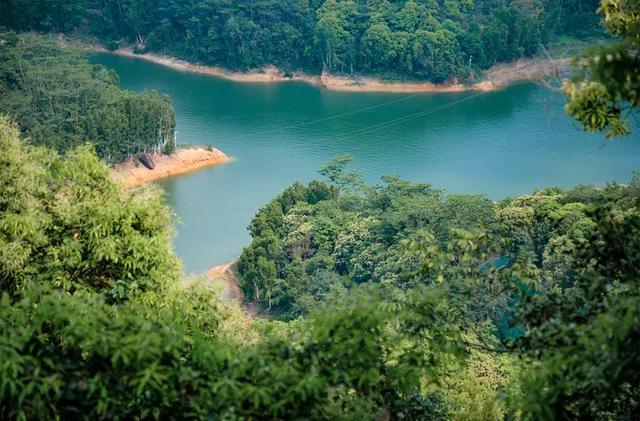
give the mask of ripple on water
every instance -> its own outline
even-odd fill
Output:
[[[580,183],[602,184],[611,180],[627,181],[640,166],[640,141],[629,138],[608,143],[602,136],[589,136],[575,126],[563,113],[563,99],[539,86],[525,84],[471,98],[475,93],[437,94],[400,94],[332,92],[297,83],[267,85],[235,83],[205,76],[178,72],[144,61],[109,55],[96,55],[94,60],[114,68],[120,75],[123,88],[134,90],[154,89],[172,96],[177,115],[178,141],[184,143],[211,144],[237,159],[228,164],[158,183],[163,187],[181,222],[177,227],[176,251],[183,260],[186,272],[200,272],[235,258],[250,241],[246,227],[257,210],[295,180],[307,181],[315,177],[322,164],[337,154],[350,153],[354,158],[353,169],[361,171],[368,182],[378,182],[382,174],[396,174],[413,181],[424,181],[453,192],[485,193],[492,198],[521,194],[550,185],[570,186]],[[333,116],[352,113],[338,119]]]

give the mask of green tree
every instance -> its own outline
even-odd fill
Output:
[[[522,304],[518,309],[519,319],[527,328],[525,336],[517,343],[527,355],[539,361],[539,365],[523,373],[524,378],[523,409],[526,416],[532,418],[583,419],[587,418],[610,419],[632,419],[640,406],[638,395],[640,388],[640,377],[634,367],[640,362],[640,353],[635,345],[640,333],[640,289],[639,256],[640,210],[638,206],[625,211],[609,206],[591,210],[597,228],[576,244],[575,267],[576,276],[562,285],[556,285],[550,288],[533,280],[529,281],[521,296]]]
[[[640,4],[634,0],[603,0],[598,11],[604,15],[604,24],[607,31],[618,39],[614,43],[591,50],[579,59],[578,63],[584,72],[583,76],[564,84],[564,90],[569,100],[566,106],[567,113],[578,121],[588,132],[604,132],[608,138],[629,134],[631,129],[629,121],[632,116],[636,116],[640,102],[640,57],[638,53],[640,46]]]
[[[450,78],[452,75],[458,73],[453,70],[461,66],[460,49],[454,33],[445,29],[439,29],[433,32],[421,30],[417,31],[414,38],[413,49],[414,70],[426,78],[435,82],[443,82]]]
[[[33,35],[16,36],[13,32],[0,32],[0,43],[4,44],[0,51],[0,112],[5,113],[18,122],[23,133],[30,137],[34,144],[43,145],[61,152],[65,152],[88,141],[93,142],[100,157],[111,164],[143,151],[171,150],[174,145],[175,115],[170,97],[151,92],[136,94],[120,90],[118,75],[101,66],[91,65],[82,55],[60,47],[54,41]]]
[[[484,0],[375,0],[255,0],[231,3],[223,0],[170,0],[159,2],[148,0],[67,0],[60,2],[48,0],[5,0],[0,5],[0,24],[17,30],[62,31],[95,37],[111,48],[127,43],[138,52],[158,52],[209,65],[218,65],[234,69],[260,68],[272,64],[291,70],[372,73],[438,82],[456,78],[471,82],[477,73],[469,73],[469,59],[477,72],[497,63],[533,55],[538,52],[540,45],[552,42],[555,37],[567,35],[583,39],[598,35],[597,0],[530,1]],[[412,61],[413,37],[420,31],[437,34],[436,44],[445,44],[446,48],[435,47],[436,54],[445,54],[434,79],[424,70],[425,59],[418,53]],[[374,56],[376,45],[382,47],[385,58]],[[430,43],[418,40],[428,57]],[[385,25],[393,35],[387,36]],[[441,34],[442,29],[454,34]]]
[[[84,146],[62,157],[20,142],[17,128],[2,117],[0,124],[0,163],[5,170],[0,176],[0,251],[0,418],[210,418],[261,418],[350,419],[376,418],[389,411],[400,417],[408,413],[421,417],[444,413],[445,405],[437,392],[422,392],[421,381],[435,382],[433,367],[446,358],[458,360],[457,330],[443,304],[440,291],[426,288],[409,292],[365,286],[334,299],[332,305],[312,311],[309,317],[284,328],[266,322],[260,336],[247,342],[227,336],[230,313],[213,292],[202,283],[184,284],[168,242],[169,216],[161,195],[153,191],[127,191],[110,179],[108,169]],[[323,190],[316,185],[310,192],[295,188],[282,197],[284,204],[303,191],[309,201]]]
[[[112,181],[110,171],[98,160],[89,147],[82,147],[70,152],[64,157],[19,142],[17,128],[3,116],[0,120],[0,154],[4,169],[0,175],[0,183],[3,187],[0,209],[0,284],[3,290],[18,296],[33,285],[51,285],[66,291],[88,290],[102,293],[108,301],[119,302],[128,300],[131,296],[154,289],[175,277],[179,270],[179,265],[170,248],[171,231],[168,227],[171,213],[164,205],[158,195],[142,191],[135,192],[127,191]]]

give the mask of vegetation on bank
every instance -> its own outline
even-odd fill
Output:
[[[0,122],[0,234],[0,362],[0,417],[10,419],[59,418],[204,418],[214,415],[224,418],[255,418],[374,419],[389,413],[414,419],[430,414],[442,420],[455,405],[474,411],[462,400],[468,391],[489,397],[494,395],[491,382],[466,385],[465,350],[440,291],[430,287],[408,293],[397,290],[392,297],[372,288],[352,292],[306,319],[291,324],[257,323],[259,340],[254,332],[228,334],[226,327],[239,315],[224,309],[213,292],[198,284],[191,286],[180,283],[178,263],[170,250],[168,212],[159,193],[149,190],[133,194],[111,180],[107,169],[85,146],[62,157],[20,141],[17,128],[4,117]],[[473,353],[468,357],[489,361],[499,378],[506,361]],[[433,362],[438,360],[438,370],[457,375],[451,384],[440,386]],[[502,411],[503,405],[486,401],[492,411]]]
[[[175,126],[175,115],[170,97],[152,91],[136,94],[119,89],[119,75],[103,66],[90,64],[81,54],[60,47],[53,40],[28,34],[19,36],[12,32],[0,32],[0,113],[8,115],[18,123],[23,133],[33,144],[46,146],[60,152],[66,152],[86,142],[92,142],[99,157],[110,163],[117,162],[143,151],[172,151],[175,146],[174,132]]]
[[[595,16],[598,0],[532,1],[482,0],[407,0],[392,2],[384,0],[307,0],[231,2],[218,0],[170,1],[129,0],[114,2],[91,0],[66,0],[59,2],[40,0],[9,0],[3,3],[0,24],[20,31],[31,30],[62,32],[80,31],[97,38],[113,49],[122,44],[135,44],[140,52],[164,53],[194,62],[244,70],[272,64],[285,69],[377,74],[440,82],[452,79],[470,80],[480,71],[497,63],[531,56],[559,34],[584,38],[601,33]]]
[[[458,241],[475,243],[474,248],[483,247],[484,260],[479,263],[478,270],[500,277],[500,268],[508,267],[524,257],[539,270],[538,281],[550,285],[565,285],[573,282],[576,272],[574,252],[592,234],[597,225],[589,209],[608,202],[621,212],[633,209],[640,190],[640,172],[628,186],[613,184],[604,187],[580,186],[567,190],[550,187],[532,194],[493,202],[482,195],[448,194],[425,183],[412,183],[393,177],[383,177],[382,185],[366,186],[358,176],[345,168],[348,157],[341,157],[329,163],[321,172],[331,181],[313,181],[306,186],[297,182],[260,210],[248,227],[254,241],[243,252],[238,265],[246,298],[260,304],[264,310],[284,320],[294,319],[321,305],[336,292],[364,283],[374,283],[405,289],[447,278],[448,270],[457,270],[457,260],[450,262],[443,261],[429,270],[430,276],[422,274],[425,250],[435,253],[455,248]],[[510,292],[486,291],[491,297],[475,296],[484,315],[492,314],[490,321],[501,328],[500,337],[509,337]],[[409,251],[418,246],[417,254]]]
[[[368,186],[346,168],[346,157],[330,162],[322,171],[329,181],[294,185],[260,211],[250,226],[254,241],[239,261],[247,295],[272,311],[291,322],[258,320],[248,325],[237,310],[220,304],[216,293],[201,283],[181,283],[179,263],[171,249],[171,214],[159,192],[145,187],[133,193],[111,179],[109,171],[88,146],[64,147],[65,155],[20,139],[19,127],[2,115],[0,125],[0,419],[8,419],[400,419],[587,419],[632,420],[640,410],[640,351],[640,178],[637,174],[628,185],[611,184],[599,189],[583,185],[569,190],[550,188],[495,204],[482,196],[448,195],[425,184],[414,184],[387,176],[382,186]],[[636,56],[620,54],[605,63],[595,59],[587,64],[584,82],[571,98],[578,120],[594,131],[616,126],[622,106],[637,110]],[[634,0],[602,0],[607,20],[622,37],[638,28],[640,12]],[[79,2],[58,2],[57,17],[72,17]],[[60,129],[50,118],[42,120],[43,128],[54,134]],[[605,101],[593,101],[591,86],[597,86]],[[48,6],[49,2],[24,2],[25,17],[31,5]],[[0,46],[14,48],[11,34]],[[625,75],[623,83],[605,74]]]
[[[306,316],[289,323],[257,321],[250,325],[238,321],[243,316],[218,303],[217,294],[201,284],[181,284],[177,258],[171,253],[169,214],[160,195],[152,190],[130,192],[111,180],[107,168],[85,146],[62,157],[20,141],[17,128],[3,117],[0,121],[0,282],[2,290],[0,321],[0,418],[204,418],[214,415],[223,418],[392,419],[583,419],[632,419],[639,408],[637,365],[640,359],[635,343],[640,333],[640,243],[640,185],[636,178],[629,186],[613,185],[601,190],[584,187],[564,192],[553,189],[517,199],[500,209],[501,223],[493,229],[513,234],[508,244],[476,228],[466,209],[490,209],[482,198],[449,197],[433,215],[459,215],[452,230],[445,224],[424,225],[403,248],[391,245],[398,267],[417,268],[415,277],[402,277],[388,260],[389,276],[379,282],[320,282],[315,290],[325,290],[327,298],[318,297]],[[353,274],[364,274],[369,261],[351,257],[364,252],[375,256],[379,249],[364,243],[376,221],[376,209],[361,209],[365,200],[349,190],[355,180],[332,165],[333,185],[314,181],[311,188],[293,187],[274,204],[288,198],[287,224],[295,224],[311,211],[336,205],[330,220],[322,217],[320,237],[332,241],[332,224],[350,220],[334,242],[341,263]],[[375,203],[390,210],[384,216],[387,236],[397,237],[425,219],[425,203],[438,203],[438,193],[424,186],[389,180],[387,188],[370,191]],[[315,250],[301,247],[309,230],[297,229],[287,247],[309,263]],[[491,264],[496,250],[504,246],[518,257],[505,267]],[[275,221],[274,229],[283,224],[262,212],[252,228]],[[545,243],[542,266],[528,247]],[[305,267],[290,262],[289,267],[306,281]],[[257,271],[272,264],[264,255],[254,264]],[[326,280],[341,276],[338,268],[332,274],[325,258]],[[305,286],[291,275],[292,291]],[[298,202],[298,193],[304,192],[307,203]],[[251,279],[245,255],[243,271]],[[478,212],[490,220],[491,212]]]

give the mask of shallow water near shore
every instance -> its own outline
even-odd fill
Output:
[[[347,152],[354,157],[353,169],[361,172],[368,183],[377,183],[383,174],[396,175],[412,181],[423,181],[451,192],[481,193],[495,199],[526,193],[552,185],[567,187],[578,184],[603,184],[608,181],[627,182],[640,166],[640,140],[630,137],[608,142],[603,136],[586,134],[563,114],[564,97],[533,84],[521,84],[500,91],[487,93],[412,94],[352,93],[330,91],[295,82],[272,84],[232,82],[208,76],[177,71],[146,61],[108,54],[94,54],[91,60],[115,69],[120,76],[122,87],[134,91],[153,89],[172,96],[177,115],[177,143],[213,145],[235,159],[230,163],[158,182],[179,217],[175,247],[187,273],[199,273],[237,257],[250,241],[246,228],[256,211],[296,180],[305,182],[318,177],[318,169],[333,156]]]

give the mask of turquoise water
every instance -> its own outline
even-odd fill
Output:
[[[452,192],[483,193],[494,199],[530,192],[534,189],[554,185],[566,187],[581,183],[600,184],[614,180],[626,182],[640,166],[640,141],[631,137],[611,142],[601,136],[587,135],[562,113],[563,97],[546,89],[532,84],[519,85],[494,93],[406,94],[332,92],[299,83],[267,84],[237,83],[206,76],[180,72],[137,59],[101,54],[92,59],[115,69],[120,76],[122,87],[135,91],[154,89],[172,96],[176,110],[178,143],[213,145],[235,158],[233,162],[157,183],[166,191],[167,198],[179,217],[175,247],[187,273],[197,273],[237,257],[250,240],[246,227],[257,210],[294,181],[307,181],[318,176],[317,170],[333,156],[347,152],[354,157],[353,169],[361,172],[368,182],[375,183],[385,174],[398,175],[411,181],[425,181]]]

